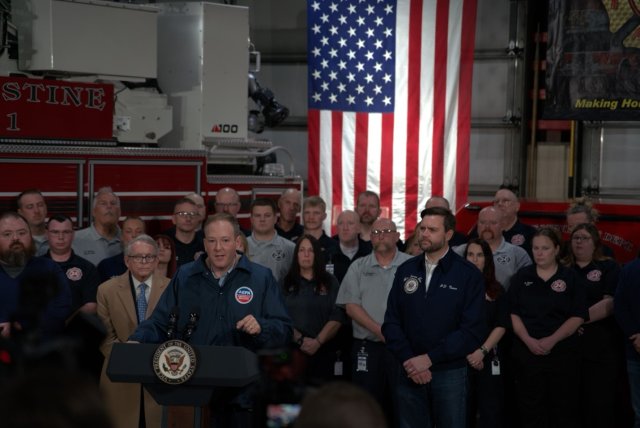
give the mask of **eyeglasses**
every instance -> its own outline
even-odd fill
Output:
[[[587,241],[592,239],[591,236],[580,236],[574,235],[571,239],[573,240],[571,241],[580,242]]]
[[[157,257],[157,255],[134,255],[132,256],[128,256],[129,258],[134,260],[137,263],[149,263],[154,261]]]
[[[397,230],[387,229],[376,229],[371,231],[371,235],[374,236],[381,236],[385,234],[395,233],[396,231]]]
[[[197,212],[190,212],[183,211],[174,213],[176,215],[180,217],[187,217],[191,218],[196,217],[199,215]]]
[[[67,237],[71,235],[73,232],[73,230],[64,230],[62,231],[48,231],[49,234],[60,237],[61,236]]]

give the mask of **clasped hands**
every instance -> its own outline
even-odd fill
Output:
[[[428,369],[432,366],[432,362],[427,354],[422,354],[407,360],[402,364],[409,378],[417,384],[423,385],[429,383],[432,378],[432,372]]]

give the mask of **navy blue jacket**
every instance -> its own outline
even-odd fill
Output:
[[[624,266],[620,274],[619,280],[614,300],[614,314],[624,334],[627,358],[636,361],[640,361],[640,354],[636,351],[631,342],[628,338],[632,335],[640,332],[640,259],[636,259]]]
[[[35,326],[26,325],[25,313],[19,315],[18,310],[26,311],[30,307],[34,309],[45,299],[50,299],[46,305],[42,314],[41,323],[43,337],[47,338],[62,332],[67,318],[71,313],[71,294],[69,285],[65,276],[61,269],[53,260],[43,257],[34,257],[29,260],[21,273],[15,278],[11,278],[0,265],[0,322],[5,322],[17,318],[26,330]],[[20,307],[20,294],[25,298],[32,300],[31,302],[26,302],[27,306]],[[51,290],[44,290],[45,281]],[[50,296],[44,295],[47,291],[54,294]],[[42,288],[41,293],[34,288]],[[29,288],[20,290],[25,286]]]
[[[151,317],[139,325],[129,339],[145,343],[159,343],[166,340],[166,332],[170,311],[175,306],[179,306],[178,333],[183,331],[189,319],[189,313],[197,308],[200,314],[198,324],[189,342],[196,345],[243,346],[252,350],[268,347],[284,346],[290,342],[292,333],[292,322],[286,310],[280,289],[269,269],[249,261],[245,256],[241,257],[236,266],[227,276],[221,288],[204,262],[208,255],[204,254],[197,260],[181,266],[161,297]],[[254,337],[236,329],[236,323],[249,314],[253,315],[261,326],[261,333]]]
[[[422,254],[408,260],[398,267],[389,296],[382,331],[388,348],[401,363],[417,355],[428,354],[433,364],[432,371],[466,366],[466,355],[479,347],[487,334],[484,300],[485,288],[482,273],[473,265],[449,249],[434,270],[428,290],[425,294],[426,285],[425,255]]]
[[[101,284],[97,269],[92,263],[72,252],[68,260],[61,262],[56,262],[60,267],[65,275],[70,288],[72,302],[71,309],[71,313],[75,312],[87,303],[96,303],[97,288]],[[51,259],[51,254],[49,250],[43,257]]]

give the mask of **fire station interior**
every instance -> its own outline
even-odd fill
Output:
[[[306,3],[298,0],[233,0],[209,3],[212,9],[187,1],[189,19],[174,13],[170,2],[111,1],[137,17],[132,19],[116,8],[106,8],[94,23],[82,8],[68,9],[70,3],[50,1],[21,2],[1,1],[3,46],[0,57],[0,71],[4,74],[62,77],[79,76],[83,79],[117,80],[113,87],[118,99],[114,107],[113,132],[106,128],[107,141],[47,136],[14,138],[15,131],[1,135],[7,161],[2,174],[27,175],[20,183],[6,179],[0,203],[5,210],[12,206],[11,196],[22,189],[60,181],[48,178],[66,177],[65,183],[46,191],[56,194],[52,202],[70,214],[78,213],[78,228],[87,224],[92,191],[107,183],[124,193],[124,209],[166,223],[173,196],[162,199],[158,192],[178,194],[187,188],[203,193],[209,204],[218,188],[228,185],[239,190],[243,206],[239,219],[248,227],[247,207],[256,195],[274,196],[290,185],[305,190],[308,179]],[[637,241],[640,235],[635,229],[638,173],[637,122],[550,120],[544,116],[548,13],[547,2],[478,0],[472,88],[468,206],[455,207],[463,229],[472,228],[479,207],[490,200],[498,187],[507,187],[526,200],[521,217],[533,224],[561,224],[568,200],[587,195],[599,206],[603,219],[626,229],[624,241]],[[142,157],[161,166],[164,156],[185,160],[179,168],[190,169],[189,176],[159,177],[151,195],[132,187],[121,176]],[[70,158],[77,160],[75,165],[60,163],[32,174],[29,164]],[[113,31],[112,21],[120,21],[116,35],[120,43],[100,44],[105,31]],[[47,16],[50,4],[61,8],[50,28],[47,19],[33,20],[33,15]],[[242,14],[232,17],[214,6],[243,8]],[[8,126],[18,117],[9,109],[4,113]],[[48,46],[41,37],[49,31],[55,42]],[[185,157],[206,155],[206,162]],[[145,199],[155,204],[152,210],[146,209]],[[74,37],[74,31],[83,31],[84,38]],[[206,122],[208,117],[216,117],[215,123]],[[131,149],[123,154],[118,151],[125,147]],[[198,32],[206,24],[207,33]]]
[[[250,203],[259,197],[277,199],[285,189],[295,188],[307,196],[308,171],[307,2],[302,0],[218,0],[177,2],[169,0],[0,0],[0,213],[16,209],[15,197],[24,189],[41,189],[51,213],[69,214],[77,230],[89,226],[96,190],[110,185],[120,198],[122,216],[139,216],[147,222],[147,231],[152,235],[170,227],[175,200],[193,192],[203,195],[209,213],[213,213],[217,191],[230,186],[239,193],[241,208],[237,217],[243,229],[250,229]],[[575,198],[588,197],[600,213],[598,226],[604,243],[611,247],[618,261],[625,264],[638,256],[640,248],[640,144],[640,121],[580,120],[545,116],[549,19],[548,0],[477,0],[471,105],[468,201],[455,209],[459,231],[471,232],[481,209],[492,204],[496,190],[507,187],[521,198],[519,220],[532,226],[555,225],[567,238],[566,209]],[[81,111],[70,125],[55,117],[53,106],[72,104]],[[0,345],[0,387],[12,354]],[[281,355],[269,355],[269,363],[277,364]]]

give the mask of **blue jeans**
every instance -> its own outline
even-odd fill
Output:
[[[631,401],[635,416],[634,428],[640,428],[640,361],[627,359],[627,369],[630,388]]]
[[[417,427],[424,428],[442,427],[449,428],[466,428],[467,373],[467,367],[432,372],[433,376],[431,382],[425,385],[418,385],[408,378],[400,365],[397,380],[397,387],[394,388],[397,422],[398,428],[413,428]]]

